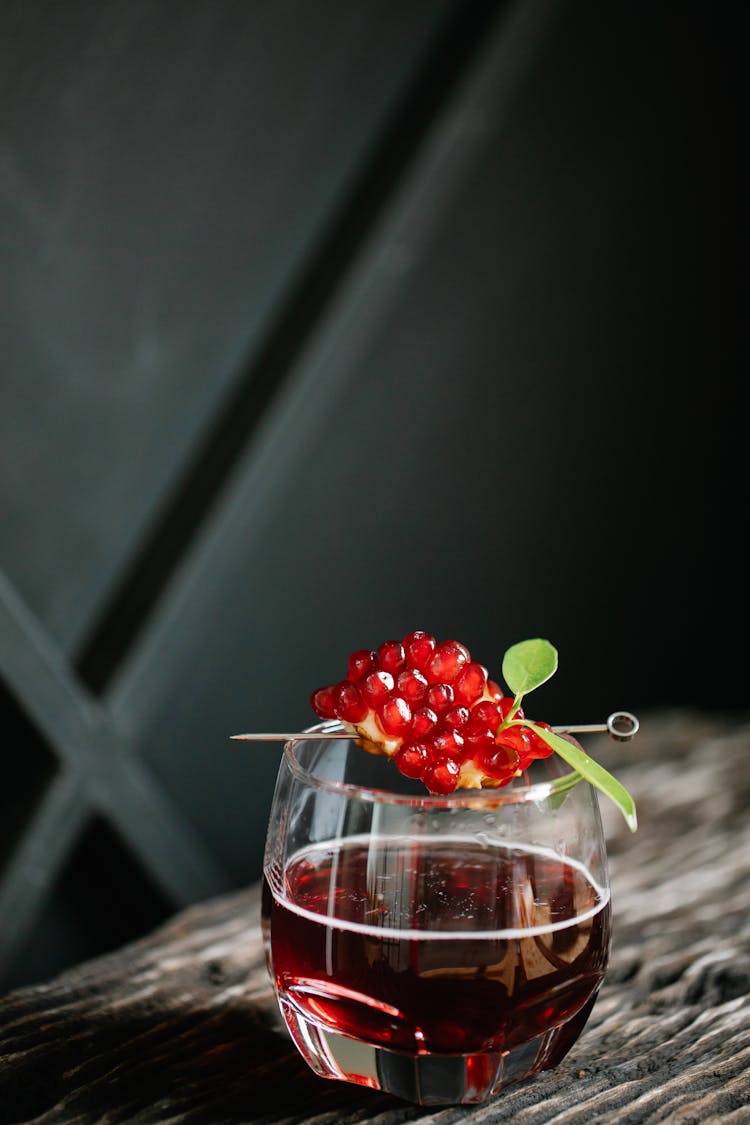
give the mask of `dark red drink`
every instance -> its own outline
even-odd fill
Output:
[[[575,1040],[606,970],[610,939],[609,892],[597,887],[581,865],[565,862],[551,852],[442,837],[376,841],[361,837],[311,848],[293,858],[274,891],[267,882],[264,889],[264,922],[270,967],[282,1005],[319,1028],[380,1047],[412,1054],[469,1054],[510,1051],[574,1019],[576,1034],[562,1037],[568,1046]],[[551,1050],[545,1065],[555,1065],[566,1051]]]

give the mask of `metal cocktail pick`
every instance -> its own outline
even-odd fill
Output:
[[[639,729],[639,720],[631,712],[617,711],[611,714],[603,724],[593,724],[553,726],[552,730],[557,733],[601,733],[608,732],[612,738],[618,741],[630,741]],[[353,736],[350,731],[313,731],[309,732],[281,733],[243,733],[230,736],[232,740],[261,742],[272,741],[349,739]]]

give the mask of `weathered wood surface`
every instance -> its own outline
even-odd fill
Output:
[[[440,1123],[518,1122],[522,1125],[617,1122],[750,1123],[750,725],[737,720],[673,714],[645,719],[640,737],[630,746],[593,742],[588,747],[614,769],[636,796],[641,824],[637,836],[630,836],[613,807],[603,807],[610,849],[615,925],[612,965],[587,1029],[559,1068],[508,1090],[483,1107],[423,1109],[380,1094],[316,1078],[299,1059],[279,1026],[263,963],[259,929],[257,887],[186,910],[142,941],[69,971],[51,982],[17,991],[0,1000],[0,1122],[5,1123],[183,1122],[237,1125],[248,1121],[282,1125],[338,1125],[341,1121],[383,1125],[415,1121]]]

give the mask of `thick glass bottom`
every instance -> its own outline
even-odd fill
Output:
[[[314,1072],[324,1078],[344,1081],[389,1093],[404,1100],[422,1105],[474,1104],[489,1100],[507,1086],[557,1065],[577,1040],[595,1002],[593,995],[583,1008],[568,1021],[513,1049],[503,1052],[485,1052],[465,1055],[427,1054],[414,1055],[377,1046],[334,1032],[313,1022],[283,997],[279,1000],[286,1024],[297,1049]]]

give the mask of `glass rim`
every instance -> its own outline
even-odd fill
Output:
[[[495,809],[503,806],[539,802],[576,786],[582,781],[588,788],[588,783],[574,770],[555,779],[520,785],[513,782],[505,786],[482,789],[458,789],[447,795],[433,794],[427,791],[418,795],[399,794],[391,790],[320,777],[300,761],[295,748],[297,742],[310,741],[301,738],[285,741],[283,757],[293,775],[314,788],[373,803],[431,809],[454,808],[468,808]],[[324,734],[328,732],[338,733],[346,730],[345,724],[337,720],[327,720],[304,729],[303,733]],[[571,778],[568,787],[559,783],[566,777]],[[353,735],[350,742],[355,743],[356,739]]]

